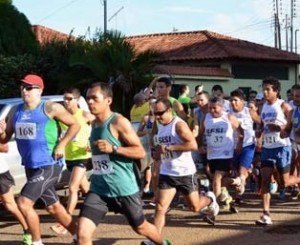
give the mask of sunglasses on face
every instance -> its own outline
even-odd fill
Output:
[[[63,99],[66,101],[71,101],[76,98],[73,97],[64,97]]]
[[[35,86],[21,86],[21,88],[22,92],[25,88],[26,91],[30,91],[34,89],[39,89],[39,87]]]
[[[157,111],[153,113],[155,116],[161,116],[169,109],[167,109],[163,111]]]

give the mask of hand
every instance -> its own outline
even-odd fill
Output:
[[[285,138],[289,137],[289,133],[286,131],[284,130],[280,132],[280,136],[281,138]]]
[[[53,155],[54,159],[57,160],[64,157],[65,151],[65,147],[64,147],[59,144],[58,144],[55,149]]]
[[[94,142],[94,143],[101,152],[109,154],[113,153],[113,146],[106,140],[98,140]]]

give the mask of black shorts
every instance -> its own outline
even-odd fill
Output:
[[[56,193],[55,186],[59,178],[62,168],[58,163],[53,165],[45,166],[38,168],[33,169],[25,168],[26,175],[27,181],[25,185],[21,191],[21,196],[26,197],[35,202],[40,198],[45,204],[47,206],[51,205],[57,202],[59,199]]]
[[[0,174],[0,195],[6,194],[9,190],[10,190],[11,186],[15,185],[14,179],[13,178],[9,171],[5,172]]]
[[[215,173],[215,171],[229,172],[231,170],[233,159],[231,158],[229,159],[214,159],[208,160],[209,165],[211,173]]]
[[[66,160],[66,166],[69,172],[73,172],[72,171],[75,166],[83,168],[85,168],[87,171],[92,169],[92,162],[90,157],[89,159],[85,159],[71,160]]]
[[[141,225],[145,220],[145,219],[142,207],[142,202],[139,192],[129,196],[113,197],[109,197],[101,196],[93,192],[89,192],[86,197],[82,208],[79,216],[87,218],[94,222],[96,226],[103,220],[105,216],[108,211],[112,211],[116,213],[120,213],[124,215],[127,219],[129,224],[133,227],[137,227]]]
[[[173,176],[163,175],[159,175],[159,183],[158,185],[159,189],[169,189],[174,188],[177,190],[175,191],[179,191],[184,195],[188,195],[193,192],[198,190],[198,183],[197,178],[195,174],[191,175],[183,176]]]

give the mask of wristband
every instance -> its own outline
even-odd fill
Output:
[[[116,155],[117,153],[117,149],[118,151],[119,146],[113,145],[112,148],[113,149],[112,153]]]

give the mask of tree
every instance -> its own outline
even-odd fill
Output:
[[[31,53],[36,53],[38,49],[38,44],[35,38],[34,34],[31,29],[31,25],[25,15],[19,12],[11,3],[11,1],[5,0],[0,0],[0,54],[5,55],[21,55]]]
[[[129,98],[133,98],[133,95],[148,83],[151,78],[150,74],[151,70],[155,64],[153,59],[158,57],[157,53],[152,51],[148,51],[138,54],[130,43],[125,40],[127,39],[118,32],[115,31],[104,34],[98,31],[92,40],[88,41],[84,47],[84,49],[71,55],[70,60],[70,67],[82,67],[91,72],[91,79],[96,79],[100,81],[109,82],[113,87],[114,95],[116,99],[114,101],[114,109],[120,111],[128,116],[129,111],[132,104],[132,99],[128,100]]]

